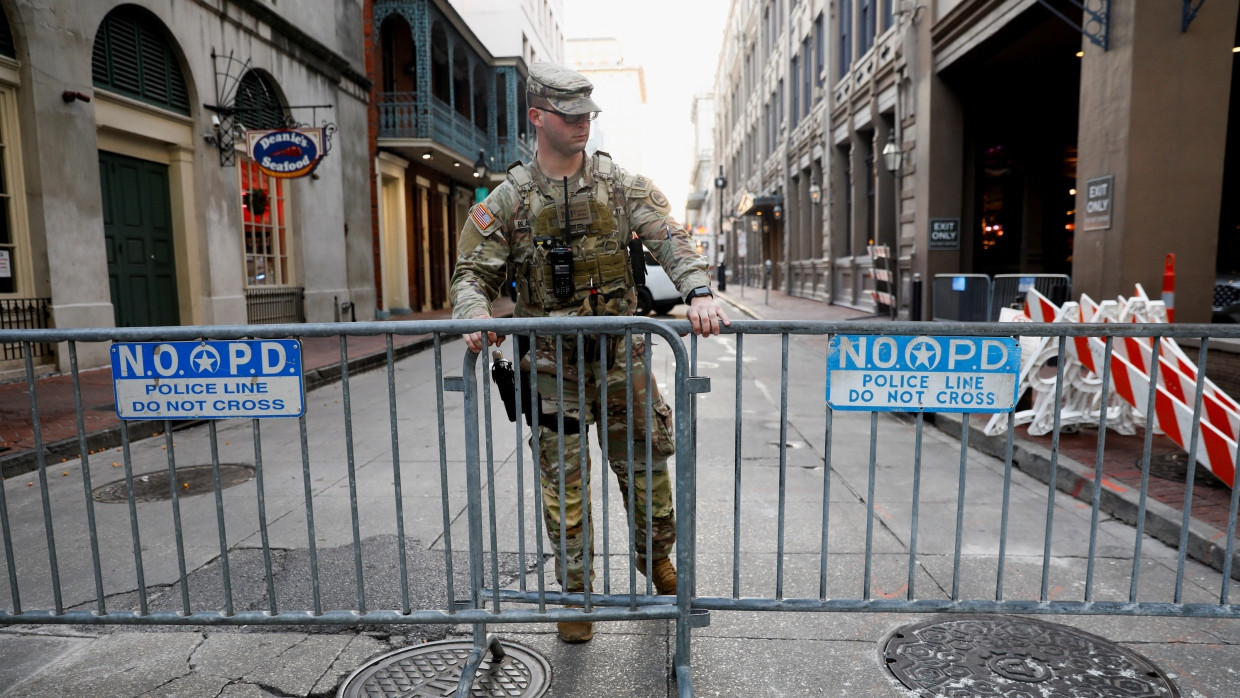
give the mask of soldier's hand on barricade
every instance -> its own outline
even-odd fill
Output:
[[[730,321],[712,296],[701,296],[692,299],[687,315],[690,321],[693,333],[705,337],[722,333],[722,326],[730,326]]]
[[[475,332],[473,333],[463,334],[462,336],[468,348],[477,353],[483,352],[483,345],[482,332]],[[487,332],[487,341],[490,346],[501,346],[507,336],[497,334],[494,332]],[[480,316],[472,319],[483,319],[490,316]]]

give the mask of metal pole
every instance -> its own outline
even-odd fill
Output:
[[[719,212],[718,216],[719,224],[715,237],[715,244],[718,249],[720,237],[724,237],[723,226],[723,194],[728,181],[720,164],[719,173],[714,182],[717,192],[716,204]],[[726,250],[715,255],[718,261],[718,290],[726,292]]]

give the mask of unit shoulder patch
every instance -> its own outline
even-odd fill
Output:
[[[651,190],[649,197],[652,203],[661,209],[670,208],[670,203],[664,194],[659,189],[655,188]]]

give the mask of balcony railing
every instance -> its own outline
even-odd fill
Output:
[[[450,105],[436,98],[419,99],[417,92],[382,92],[378,106],[379,116],[379,139],[430,139],[472,159],[481,150],[494,159],[495,167],[502,167],[516,160],[529,161],[533,156],[533,138],[491,137],[468,118],[455,111]]]
[[[437,99],[432,99],[432,138],[437,142],[448,146],[464,154],[472,154],[480,150],[486,150],[490,140],[486,133],[477,127],[466,117],[453,110],[451,106]]]
[[[416,92],[383,92],[380,96],[379,108],[380,132],[380,137],[395,138],[412,138],[425,137],[419,130],[418,100]]]
[[[49,326],[50,312],[50,298],[16,298],[14,299],[0,299],[0,329],[44,329]],[[3,360],[23,359],[22,343],[0,344]],[[50,344],[31,344],[32,358],[53,356],[54,347]]]
[[[297,323],[304,322],[304,289],[300,287],[275,287],[271,288],[246,288],[247,314],[247,323],[252,324]]]

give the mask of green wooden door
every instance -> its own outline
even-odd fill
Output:
[[[179,319],[173,236],[171,220],[168,169],[165,165],[100,151],[99,155],[104,223],[111,297],[117,327],[179,325]]]

